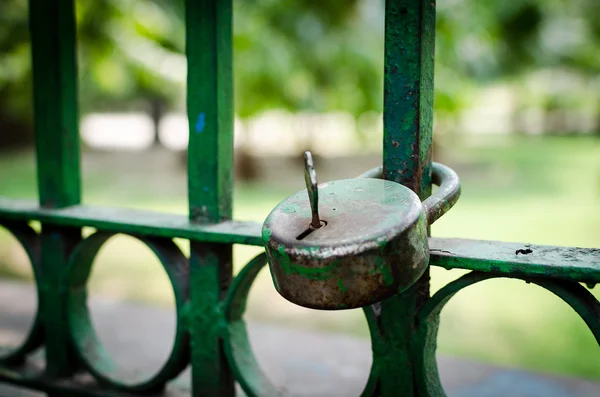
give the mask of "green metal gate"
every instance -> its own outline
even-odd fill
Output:
[[[188,179],[189,217],[114,208],[97,208],[80,204],[80,148],[78,126],[76,44],[73,0],[30,0],[30,23],[33,63],[34,97],[39,203],[0,198],[0,224],[16,236],[27,252],[33,266],[39,299],[35,322],[23,345],[12,351],[0,350],[0,381],[46,392],[54,396],[119,396],[160,394],[166,384],[190,365],[192,369],[192,396],[232,396],[237,381],[248,395],[265,396],[279,393],[260,370],[251,351],[243,318],[247,293],[259,270],[267,264],[264,253],[253,259],[234,280],[232,276],[232,244],[262,245],[260,224],[232,220],[233,91],[232,84],[232,0],[186,0],[187,99],[189,126]],[[363,395],[408,396],[443,396],[435,359],[436,339],[440,311],[456,292],[479,281],[500,277],[516,278],[539,285],[560,297],[581,316],[600,343],[600,304],[580,283],[592,285],[600,281],[600,250],[542,246],[474,240],[429,238],[430,265],[472,271],[430,296],[428,271],[413,287],[381,303],[363,308],[371,332],[373,363]],[[140,378],[118,367],[103,349],[95,333],[87,306],[86,284],[95,255],[107,239],[118,232],[138,238],[157,255],[168,274],[176,298],[177,318],[176,339],[166,365],[151,377]],[[423,199],[430,197],[432,183],[442,184],[442,193],[458,194],[458,184],[450,170],[431,163],[435,21],[435,2],[427,0],[387,0],[385,28],[384,135],[382,169],[369,172],[409,187]],[[46,350],[46,368],[35,368],[26,357],[40,346]],[[186,258],[172,241],[173,237],[190,240],[191,257]],[[97,232],[83,239],[82,227],[96,228]],[[32,221],[42,222],[39,234],[28,225]],[[436,218],[450,206],[440,201]]]

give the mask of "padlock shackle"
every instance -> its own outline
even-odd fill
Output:
[[[434,193],[423,202],[424,209],[427,215],[428,224],[431,225],[451,208],[452,208],[459,198],[461,193],[461,185],[458,175],[450,168],[442,164],[434,162],[432,165],[432,183],[439,187]]]
[[[450,168],[436,162],[432,162],[432,183],[439,187],[435,192],[422,203],[427,217],[428,224],[431,225],[451,208],[457,201],[461,193],[461,187],[458,175]],[[357,177],[362,178],[372,178],[381,179],[383,175],[383,167],[380,166],[367,171]]]

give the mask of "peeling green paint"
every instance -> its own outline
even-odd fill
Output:
[[[293,270],[292,269],[292,263],[290,258],[288,254],[287,254],[284,246],[280,245],[277,249],[278,254],[279,252],[280,258],[280,263],[286,274],[292,274]]]
[[[390,266],[387,266],[382,257],[378,257],[376,261],[378,272],[382,275],[384,282],[388,285],[393,285],[394,283],[394,277],[389,267]]]
[[[262,235],[263,240],[269,240],[271,239],[272,231],[271,229],[267,227],[263,227],[262,230],[261,237]]]
[[[339,278],[338,281],[338,286],[342,293],[343,291],[343,293],[347,292],[347,288],[345,286],[343,282],[343,279]]]
[[[291,214],[298,213],[299,211],[299,207],[296,205],[292,205],[294,204],[287,203],[286,205],[282,206],[282,211],[286,213]]]

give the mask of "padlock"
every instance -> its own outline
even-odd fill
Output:
[[[433,163],[433,182],[441,187],[423,203],[413,191],[398,183],[381,179],[381,167],[358,178],[341,180],[318,184],[311,154],[306,151],[304,175],[307,189],[290,196],[275,207],[263,224],[262,235],[275,288],[285,298],[293,303],[309,308],[329,310],[349,309],[369,305],[390,297],[409,288],[422,276],[429,263],[428,227],[456,202],[460,194],[460,183],[455,173],[447,167]]]

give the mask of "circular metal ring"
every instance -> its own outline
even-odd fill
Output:
[[[105,242],[116,234],[105,232],[97,232],[78,244],[70,259],[68,269],[68,312],[69,326],[76,353],[86,369],[100,382],[118,389],[136,392],[147,392],[160,390],[168,381],[181,373],[189,363],[189,334],[185,326],[184,307],[189,300],[189,270],[188,261],[173,241],[168,239],[138,236],[132,236],[147,245],[159,259],[168,276],[174,291],[177,317],[177,322],[174,342],[168,358],[158,372],[150,377],[120,368],[104,349],[95,332],[87,304],[87,283],[92,269],[94,258]],[[129,381],[123,382],[124,374]]]
[[[496,278],[507,278],[518,279],[535,284],[553,293],[571,306],[586,323],[600,345],[600,304],[593,295],[578,283],[569,281],[522,277],[509,277],[500,274],[479,272],[473,271],[444,286],[425,303],[418,315],[417,322],[417,333],[413,344],[411,354],[415,359],[415,374],[419,395],[426,396],[446,396],[440,380],[435,353],[437,344],[437,336],[440,320],[439,316],[442,309],[455,294],[464,288],[485,280]]]
[[[0,363],[13,364],[23,362],[28,354],[40,347],[43,343],[44,338],[43,327],[41,317],[41,309],[42,301],[40,297],[39,279],[40,277],[40,248],[39,235],[25,222],[2,222],[0,225],[13,235],[25,250],[31,265],[37,292],[37,309],[34,318],[27,335],[22,343],[18,346],[14,348],[4,348],[0,349]]]
[[[253,353],[247,331],[246,324],[243,318],[249,293],[253,283],[261,270],[267,265],[267,259],[264,252],[250,261],[238,274],[231,285],[224,303],[224,314],[227,325],[227,330],[224,337],[225,341],[224,348],[227,359],[236,379],[246,394],[251,397],[258,396],[279,396],[283,393],[275,387],[261,369]],[[370,396],[374,393],[377,383],[379,373],[374,359],[369,377],[361,396]],[[365,313],[371,334],[376,330],[376,319],[370,308],[364,308]]]

